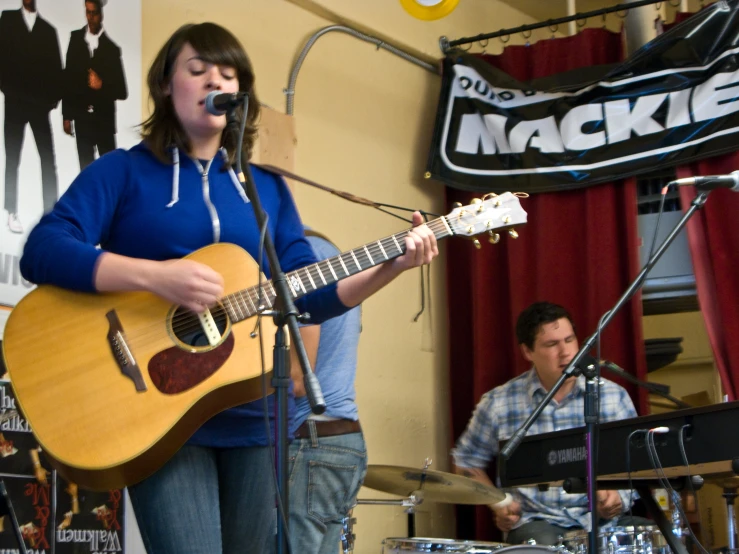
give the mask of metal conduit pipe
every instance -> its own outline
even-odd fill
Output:
[[[576,0],[567,0],[567,16],[573,16],[577,13]],[[568,31],[570,36],[576,35],[578,30],[576,21],[570,21],[568,25]]]
[[[439,73],[438,68],[431,64],[393,46],[388,44],[377,38],[367,35],[349,27],[338,25],[333,25],[321,29],[311,36],[301,51],[290,73],[288,86],[284,91],[286,98],[286,114],[293,115],[294,103],[295,87],[299,71],[309,51],[319,38],[327,33],[335,31],[345,33],[365,41],[376,45],[378,49],[382,48],[398,56],[435,74]]]
[[[652,6],[645,6],[628,10],[625,17],[626,51],[627,56],[629,56],[648,42],[656,37],[656,33],[654,24],[655,16],[655,8]],[[632,3],[636,0],[626,0],[626,3]]]

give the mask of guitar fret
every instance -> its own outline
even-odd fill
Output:
[[[292,277],[291,277],[290,274],[286,275],[286,281],[292,293],[294,298],[298,298],[298,291],[296,290],[294,281]],[[299,278],[296,278],[295,281],[302,286],[302,284]]]
[[[366,245],[364,247],[365,253],[366,251],[367,255],[369,258],[371,265],[375,266],[375,263]]]
[[[453,233],[447,221],[447,220],[446,216],[442,216],[440,219],[442,222],[449,236],[453,235]]]
[[[252,307],[252,313],[256,313],[257,311],[256,305],[251,296],[250,290],[248,290],[246,291],[247,297]]]
[[[310,282],[313,289],[314,290],[318,289],[317,288],[314,281],[313,280],[307,267],[305,268],[303,268]]]
[[[237,302],[235,302],[235,300],[231,294],[230,296],[230,304],[238,320],[242,320],[246,318],[245,317],[241,308],[241,305]]]
[[[223,304],[226,310],[228,316],[232,322],[239,320],[239,318],[235,311],[232,303],[230,297],[225,297],[223,300]]]
[[[334,271],[334,270],[331,264],[331,260],[329,259],[330,260],[326,260],[326,264],[328,267],[335,281],[338,281],[339,279]]]
[[[317,272],[320,277],[322,282],[324,286],[328,284],[320,268],[320,266],[317,262],[315,265],[315,267]]]
[[[393,235],[392,238],[399,253],[402,253],[403,251],[395,235]]]
[[[378,243],[373,243],[367,246],[374,257],[377,261],[372,260],[374,264],[378,264],[382,262],[381,258],[384,254],[383,250],[378,245]]]
[[[382,245],[381,241],[378,240],[377,243],[386,261],[387,260],[389,259],[385,250]]]
[[[255,313],[259,313],[263,307],[260,303],[260,294],[263,299],[264,297],[264,290],[257,286],[258,287],[253,287],[249,290],[251,291],[249,295],[252,302],[255,307]]]
[[[355,263],[360,271],[363,269],[356,256],[353,250],[349,252],[350,253]]]
[[[342,255],[340,255],[336,257],[339,261],[344,271],[346,276],[349,276],[350,274],[345,264],[344,263]]]

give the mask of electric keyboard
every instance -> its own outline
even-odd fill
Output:
[[[668,479],[691,475],[728,475],[739,473],[739,402],[731,402],[600,424],[597,469],[597,481],[619,480],[628,479],[630,470],[632,479],[655,479],[658,475],[652,467],[645,445],[645,433],[637,433],[630,441],[629,464],[627,468],[627,439],[632,432],[664,426],[669,429],[669,433],[653,435],[659,459]],[[498,461],[498,474],[501,486],[506,487],[540,484],[558,485],[567,479],[586,479],[586,463],[585,426],[567,430],[527,436],[507,460],[500,455]],[[681,432],[689,467],[685,466],[681,453],[679,439]],[[505,440],[498,445],[503,448]]]

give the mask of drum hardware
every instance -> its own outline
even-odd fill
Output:
[[[560,554],[561,549],[557,547],[536,545],[518,545],[512,546],[505,543],[486,542],[461,540],[418,537],[420,538],[388,538],[383,541],[382,554],[422,553],[435,552],[441,553],[498,554]]]
[[[723,492],[722,496],[725,498],[727,510],[727,525],[728,545],[727,552],[734,553],[738,547],[737,534],[737,530],[734,504],[736,499],[739,495],[738,491],[739,487],[739,476],[733,476],[718,480],[716,483],[723,488]]]
[[[455,504],[483,504],[490,505],[510,500],[510,496],[494,487],[464,476],[428,469],[433,461],[427,457],[422,468],[382,465],[369,465],[363,486],[383,492],[404,497],[397,499],[359,499],[356,504],[373,505],[392,505],[404,507],[408,517],[408,539],[389,538],[384,540],[383,552],[492,552],[492,550],[464,550],[459,548],[473,548],[475,544],[481,544],[485,547],[496,544],[498,549],[502,543],[472,543],[468,541],[453,541],[449,539],[415,539],[416,528],[415,521],[417,506],[425,501]],[[403,545],[398,541],[407,541]],[[444,550],[453,547],[457,549]],[[433,551],[428,548],[438,548]]]
[[[408,537],[413,537],[415,534],[415,521],[416,507],[422,503],[423,499],[422,495],[410,495],[409,497],[401,499],[358,499],[356,504],[375,505],[390,505],[401,506],[405,508],[405,513],[408,514],[408,527],[407,529]]]
[[[342,530],[340,536],[342,547],[342,552],[345,554],[349,554],[353,553],[356,536],[353,532],[353,527],[356,522],[356,518],[352,517],[353,507],[343,519],[342,517]]]
[[[597,542],[598,544],[599,554],[671,554],[670,548],[664,536],[656,525],[638,525],[636,526],[617,526],[599,529]],[[588,554],[588,532],[583,530],[566,533],[558,547],[571,554]]]

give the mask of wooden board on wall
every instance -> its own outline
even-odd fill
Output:
[[[262,106],[258,135],[251,161],[256,165],[287,170],[294,173],[295,169],[295,152],[297,141],[294,117],[277,111],[267,106]]]

